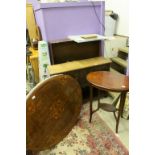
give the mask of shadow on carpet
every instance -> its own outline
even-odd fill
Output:
[[[80,118],[77,124],[67,136],[58,144],[55,147],[48,150],[42,151],[38,154],[41,155],[128,155],[129,153],[125,146],[122,143],[115,134],[106,124],[100,117],[97,113],[94,113],[92,123],[89,123],[89,104],[84,104],[81,109]]]

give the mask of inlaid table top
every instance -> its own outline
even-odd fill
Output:
[[[26,123],[27,149],[36,151],[41,150],[47,149],[55,145],[61,141],[70,131],[77,121],[80,111],[82,103],[82,95],[80,86],[78,82],[70,76],[68,75],[57,75],[59,76],[54,76],[49,78],[42,82],[38,85],[28,94],[26,104]]]

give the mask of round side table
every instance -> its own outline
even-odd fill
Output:
[[[98,110],[100,108],[101,108],[107,111],[111,112],[115,112],[116,110],[116,109],[113,105],[109,105],[105,104],[101,105],[98,98],[98,107],[97,109],[93,111],[92,109],[93,93],[93,87],[97,88],[99,90],[109,91],[116,92],[120,92],[120,102],[118,110],[118,116],[115,115],[116,121],[116,133],[118,133],[118,129],[120,117],[122,115],[125,102],[126,96],[126,94],[129,90],[129,77],[125,75],[117,73],[106,71],[97,71],[95,72],[90,72],[87,76],[87,80],[89,84],[90,88],[90,115],[89,122],[91,122],[92,116],[92,114]]]

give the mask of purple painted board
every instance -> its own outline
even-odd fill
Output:
[[[84,1],[84,0],[80,2],[73,2],[53,3],[39,3],[33,2],[34,11],[35,13],[36,21],[41,30],[43,40],[50,42],[53,41],[58,40],[65,39],[70,35],[75,35],[88,34],[95,33],[104,35],[104,26],[103,28],[104,22],[104,17],[105,3],[103,2],[93,2]],[[102,55],[103,53],[103,47],[101,46]],[[28,0],[31,1],[35,1],[33,0]],[[102,42],[101,45],[103,45]]]
[[[100,23],[100,22],[104,23],[102,19],[100,18],[104,17],[101,15],[103,8],[103,4],[102,6],[100,2],[95,2],[95,11],[94,9],[91,2],[72,2],[68,3],[43,3],[39,5],[41,6],[33,9],[35,9],[35,13],[37,24],[40,26],[44,41],[50,41],[62,39],[67,38],[68,35],[74,35],[87,34],[92,33],[103,34],[103,27]],[[99,17],[100,21],[99,23],[98,19]]]

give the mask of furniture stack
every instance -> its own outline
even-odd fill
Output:
[[[112,61],[108,58],[104,58],[104,57],[100,55],[100,41],[96,41],[80,43],[77,43],[73,41],[68,40],[65,40],[61,41],[51,42],[49,43],[50,51],[49,49],[51,62],[52,65],[48,66],[48,71],[51,76],[58,74],[66,74],[70,75],[76,79],[77,79],[81,86],[83,88],[88,86],[88,84],[86,80],[86,76],[89,72],[102,70],[107,71],[109,71],[111,62]]]
[[[117,57],[113,57],[111,58],[112,64],[111,62],[110,70],[111,72],[115,72],[123,74],[127,74],[128,62],[128,55],[129,47],[120,47],[122,48],[118,48],[118,52]],[[112,104],[116,106],[117,107],[119,106],[118,101],[119,101],[120,93],[112,92],[109,91],[108,93],[113,99]],[[128,102],[128,92],[127,94],[127,99],[126,97],[125,107],[123,112],[123,116],[124,118],[128,118],[128,109],[129,111]]]
[[[117,57],[114,57],[110,59],[112,60],[111,67],[111,71],[118,71],[119,73],[126,74],[127,69],[128,65],[128,54],[129,48],[128,47],[124,47],[122,48],[118,48],[118,53]]]

